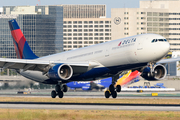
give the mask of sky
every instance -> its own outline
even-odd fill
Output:
[[[106,12],[107,16],[106,17],[110,18],[111,16],[111,8],[138,8],[139,6],[139,1],[144,1],[142,0],[0,0],[0,7],[7,6],[20,6],[25,5],[34,6],[38,4],[39,5],[52,5],[69,4],[105,4],[106,6]]]

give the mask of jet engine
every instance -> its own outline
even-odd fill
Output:
[[[148,80],[160,80],[165,78],[167,73],[167,71],[164,65],[160,64],[156,65],[155,64],[152,68],[148,67],[146,67],[143,71],[141,75],[142,77]]]
[[[73,70],[71,66],[67,64],[58,64],[54,66],[49,70],[48,75],[49,78],[55,79],[59,80],[59,79],[63,80],[67,80],[71,78],[73,74]]]

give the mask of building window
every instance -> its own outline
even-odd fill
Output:
[[[128,14],[128,12],[124,12],[124,14]]]
[[[84,36],[88,36],[88,33],[84,33]]]
[[[128,27],[125,27],[124,30],[128,30]]]
[[[88,24],[88,22],[86,21],[84,21],[84,24]]]
[[[72,29],[68,29],[68,32],[72,32]]]
[[[93,29],[89,29],[89,32],[93,32]]]
[[[98,22],[101,24],[103,24],[103,21]]]
[[[84,40],[88,40],[88,37],[84,37]]]
[[[77,28],[77,25],[73,25],[73,28]]]
[[[99,25],[100,28],[103,28],[103,25]]]
[[[78,29],[78,32],[82,32],[82,29]]]
[[[77,21],[73,21],[73,24],[77,24]]]
[[[68,24],[72,24],[72,21],[68,21]]]
[[[89,36],[93,36],[93,33],[89,33]]]
[[[78,24],[82,24],[82,21],[78,21]]]
[[[103,36],[103,33],[100,33],[100,36]]]
[[[96,32],[98,32],[98,29],[93,30]]]
[[[103,32],[103,29],[99,29],[100,32]]]
[[[68,33],[68,36],[72,36],[72,34],[70,33]]]
[[[82,33],[78,33],[78,36],[82,36]]]
[[[87,28],[89,26],[85,25],[84,24],[84,28]]]
[[[93,28],[93,25],[89,25],[89,28]]]
[[[94,21],[89,21],[89,24],[92,24],[93,22]]]
[[[74,32],[77,32],[77,29],[73,29]]]
[[[129,35],[129,33],[124,33],[124,35]]]
[[[98,24],[98,21],[94,21],[95,24]]]
[[[109,37],[105,37],[105,40],[109,40]]]
[[[78,28],[82,28],[82,25],[78,25]]]
[[[94,25],[95,28],[98,28],[98,25]]]
[[[82,40],[82,37],[78,37],[78,40]]]
[[[109,33],[105,33],[105,36],[109,36]]]
[[[73,37],[73,40],[77,40],[77,37]]]
[[[89,41],[89,44],[93,44],[93,42],[91,41]]]
[[[77,44],[77,41],[73,41],[73,44]]]
[[[89,37],[89,40],[93,40],[93,37]]]
[[[88,32],[88,29],[84,29],[84,32]]]
[[[94,36],[98,36],[98,33],[94,33]]]
[[[128,20],[128,17],[124,17],[125,20]]]
[[[147,14],[145,12],[141,12],[141,14]]]
[[[98,37],[93,38],[96,40],[98,40]]]
[[[72,28],[72,25],[68,25],[68,28]]]

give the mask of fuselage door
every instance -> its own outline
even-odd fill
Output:
[[[111,49],[111,43],[107,45],[105,49],[105,57],[108,57]]]

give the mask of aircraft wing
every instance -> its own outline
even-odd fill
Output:
[[[49,69],[57,64],[66,64],[70,65],[73,69],[77,69],[78,70],[80,68],[86,69],[88,68],[92,68],[99,65],[98,63],[89,61],[79,62],[62,61],[45,61],[38,59],[29,60],[27,59],[14,59],[4,58],[0,58],[0,67],[6,69],[6,68],[13,69],[23,69],[24,71],[29,70],[34,70],[38,71],[47,72]]]
[[[173,62],[180,61],[180,57],[175,58],[163,59],[157,62],[157,64],[163,64]]]

